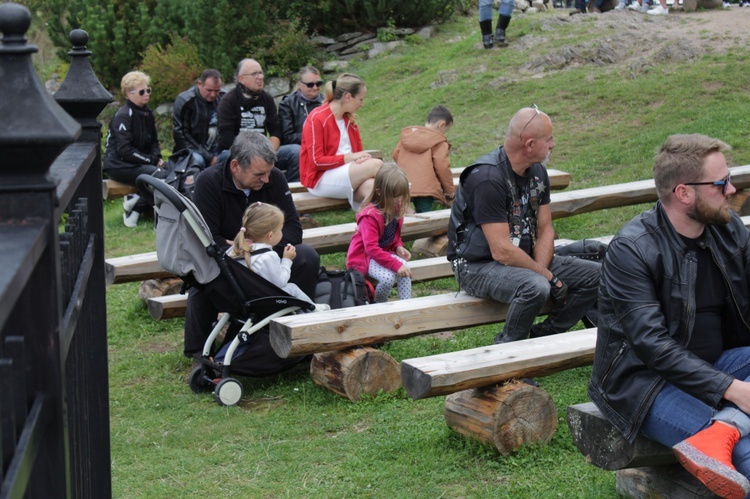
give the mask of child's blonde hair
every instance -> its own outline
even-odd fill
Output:
[[[402,218],[406,212],[410,202],[410,185],[407,177],[403,170],[395,164],[385,164],[379,170],[375,177],[373,189],[371,193],[362,204],[363,208],[371,203],[377,203],[385,219],[386,224],[395,219]],[[396,205],[395,198],[402,197],[400,206]]]
[[[251,265],[251,247],[252,243],[257,242],[284,223],[285,217],[283,211],[274,205],[258,202],[252,204],[245,210],[242,221],[242,227],[234,239],[232,254],[233,257],[243,256],[249,269]]]

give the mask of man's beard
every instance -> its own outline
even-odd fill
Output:
[[[543,161],[540,164],[546,168],[549,163],[551,156],[551,151],[549,151],[547,155]]]
[[[725,225],[731,220],[731,212],[726,202],[717,208],[713,208],[708,205],[701,196],[697,196],[696,202],[687,213],[688,217],[706,225]]]

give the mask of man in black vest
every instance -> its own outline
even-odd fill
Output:
[[[535,107],[522,109],[511,119],[504,144],[465,169],[461,176],[458,193],[452,207],[449,229],[448,259],[452,261],[455,276],[461,289],[474,296],[509,304],[504,330],[494,338],[496,344],[564,332],[577,323],[596,301],[600,272],[600,263],[571,257],[554,256],[554,232],[550,210],[549,177],[544,165],[555,145],[551,119]],[[542,323],[534,324],[535,319],[549,299],[553,304],[548,316]]]

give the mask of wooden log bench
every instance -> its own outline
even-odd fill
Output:
[[[612,424],[604,417],[595,404],[588,402],[567,407],[567,421],[573,441],[577,448],[585,457],[587,462],[605,470],[616,471],[616,487],[618,495],[642,499],[656,497],[673,499],[678,498],[690,498],[715,497],[710,491],[678,463],[670,449],[643,436],[639,435],[632,444],[626,440]]]
[[[657,200],[656,191],[652,180],[564,192],[552,193],[550,207],[553,218],[561,218],[603,209],[642,203]],[[105,263],[108,284],[138,280],[142,280],[165,274],[158,263],[155,252],[107,259]],[[312,246],[321,254],[337,252],[346,250],[356,227],[356,222],[333,226],[312,228],[304,230],[303,241]],[[433,236],[446,234],[450,213],[448,209],[406,216],[402,230],[402,238],[407,241]],[[739,187],[743,185],[750,187],[750,166],[732,168],[733,184]]]
[[[407,394],[416,399],[445,395],[444,416],[449,427],[458,433],[490,445],[503,455],[507,455],[523,445],[548,443],[557,429],[557,411],[550,395],[540,388],[516,381],[523,378],[547,376],[567,369],[592,364],[596,339],[596,328],[555,335],[406,360],[401,361],[401,379]]]

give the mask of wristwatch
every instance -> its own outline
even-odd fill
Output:
[[[558,277],[553,274],[553,277],[549,282],[552,287],[556,287],[558,282],[560,282],[560,280]]]

